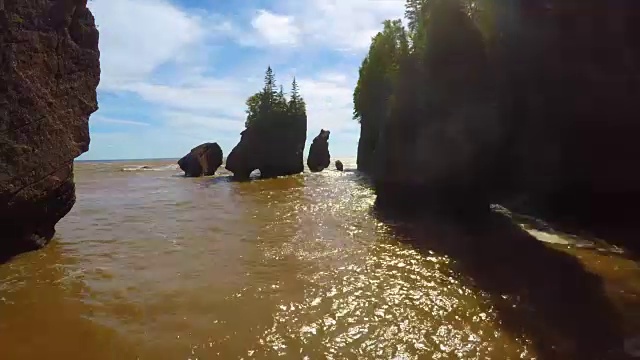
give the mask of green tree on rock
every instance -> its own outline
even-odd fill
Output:
[[[248,98],[246,101],[247,110],[246,111],[247,117],[245,123],[245,127],[249,127],[251,125],[255,124],[256,120],[257,120],[260,109],[261,99],[261,93],[256,93]]]
[[[245,123],[245,127],[260,126],[272,127],[283,126],[293,126],[303,122],[306,129],[306,106],[304,100],[300,94],[298,86],[295,78],[293,79],[291,93],[288,101],[282,85],[277,86],[274,72],[269,65],[265,73],[263,90],[250,96],[246,101],[246,111],[247,117]]]

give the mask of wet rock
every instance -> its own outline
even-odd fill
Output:
[[[89,116],[98,108],[96,90],[100,77],[98,34],[92,14],[86,7],[87,0],[17,1],[0,1],[0,242],[0,253],[9,254],[40,248],[49,242],[55,232],[55,224],[69,212],[75,202],[75,186],[73,180],[73,159],[89,149]]]
[[[306,121],[291,121],[284,119],[281,124],[253,125],[242,132],[240,141],[227,157],[225,168],[233,173],[236,179],[247,180],[255,169],[259,170],[262,178],[269,178],[297,174],[303,172],[304,168],[303,161],[303,154],[306,138]]]
[[[343,171],[344,169],[343,163],[339,160],[336,160],[335,165],[336,169],[339,171]]]
[[[190,153],[181,158],[178,163],[181,169],[185,172],[185,176],[190,177],[210,176],[215,174],[216,170],[222,165],[223,159],[223,153],[221,147],[216,143],[205,143],[191,149]]]
[[[307,164],[309,168],[312,172],[319,172],[330,166],[330,157],[328,139],[329,141],[330,131],[328,130],[321,129],[319,135],[315,137],[310,147],[309,155],[307,160]]]

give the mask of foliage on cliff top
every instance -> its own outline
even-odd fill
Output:
[[[247,110],[246,109],[247,116],[245,124],[247,128],[254,126],[266,126],[270,127],[278,124],[284,126],[290,125],[305,124],[307,119],[305,102],[299,92],[299,87],[294,76],[292,81],[289,99],[287,99],[283,87],[276,84],[275,74],[269,65],[265,73],[264,86],[262,90],[252,95],[246,100]]]

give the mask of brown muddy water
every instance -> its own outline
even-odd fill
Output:
[[[425,217],[402,221],[374,210],[374,194],[355,171],[333,171],[242,183],[232,182],[227,175],[196,179],[181,178],[171,162],[139,162],[135,163],[77,163],[76,168],[78,202],[71,213],[59,224],[56,239],[42,251],[24,254],[0,266],[0,359],[517,359],[624,359],[624,342],[640,334],[640,268],[635,261],[599,242],[559,233],[519,217],[517,222],[502,210],[472,223]],[[627,341],[627,352],[635,351],[633,341]],[[345,169],[354,169],[354,161],[345,161]]]

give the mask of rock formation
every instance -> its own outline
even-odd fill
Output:
[[[302,121],[292,122],[283,120],[282,124],[258,124],[250,126],[241,133],[241,139],[228,156],[225,167],[234,174],[235,179],[246,180],[254,170],[259,169],[262,179],[301,173],[304,169],[303,154],[306,138],[306,118]]]
[[[328,139],[329,141],[330,131],[328,130],[321,129],[320,133],[314,139],[310,147],[309,155],[307,160],[307,164],[309,168],[312,172],[319,172],[330,166],[330,157]]]
[[[544,3],[523,1],[519,10],[514,12],[519,20],[512,28],[504,26],[508,36],[502,48],[507,56],[503,61],[506,80],[499,83],[501,105],[505,118],[517,119],[510,128],[513,145],[506,154],[511,154],[504,162],[514,164],[511,171],[513,187],[517,193],[526,193],[538,209],[554,218],[580,218],[584,223],[592,225],[600,221],[617,221],[630,214],[636,214],[627,219],[637,223],[638,205],[640,198],[640,168],[633,165],[640,157],[640,148],[637,144],[637,138],[640,133],[640,111],[638,107],[640,96],[640,46],[636,34],[640,33],[640,2],[631,0],[611,1],[587,0],[575,3],[575,10],[567,12],[564,1],[555,0]]]
[[[361,77],[369,76],[354,93],[361,129],[357,167],[373,175],[379,201],[416,204],[405,200],[421,198],[449,205],[486,204],[526,194],[544,213],[582,217],[589,223],[603,217],[617,217],[636,208],[640,197],[640,168],[632,165],[640,158],[640,149],[635,140],[640,132],[638,99],[640,95],[640,47],[635,35],[640,32],[640,2],[631,0],[611,1],[592,0],[568,1],[488,0],[474,5],[491,5],[471,15],[455,1],[432,1],[424,43],[428,50],[397,56],[398,68],[392,94],[387,94],[386,76],[370,76],[374,69],[384,68],[393,57],[383,53],[385,44],[375,49],[375,39],[369,56],[363,63],[363,67],[375,62],[375,68],[361,69]],[[378,98],[394,98],[386,106]]]
[[[178,162],[178,164],[185,173],[185,177],[192,177],[209,176],[214,175],[217,169],[222,165],[223,159],[223,153],[221,147],[216,143],[205,143],[191,149],[190,153],[181,158]]]
[[[340,160],[336,160],[335,164],[336,170],[341,171],[345,170],[344,169],[343,163]]]
[[[420,78],[434,90],[425,93],[420,102],[435,104],[424,109],[422,115],[412,118],[406,114],[412,98],[404,99],[407,94],[399,92],[396,98],[398,106],[390,108],[390,115],[382,121],[380,133],[373,156],[376,164],[368,171],[375,177],[377,199],[380,204],[397,204],[401,206],[423,206],[427,203],[432,203],[439,209],[450,206],[455,209],[459,207],[467,208],[476,203],[486,207],[488,187],[490,183],[491,156],[496,154],[496,147],[502,136],[495,109],[488,96],[490,88],[487,78],[489,68],[480,32],[466,15],[451,1],[435,3],[427,31],[427,43],[435,44],[424,60],[427,72],[415,74],[411,65],[403,67],[399,77],[403,83],[413,85],[416,77]]]
[[[69,212],[75,202],[75,186],[73,180],[73,159],[88,150],[90,140],[88,125],[89,116],[98,109],[96,90],[100,77],[98,34],[92,14],[86,7],[87,0],[22,1],[0,0],[0,230],[0,253],[10,254],[42,247],[53,237],[55,224]]]

